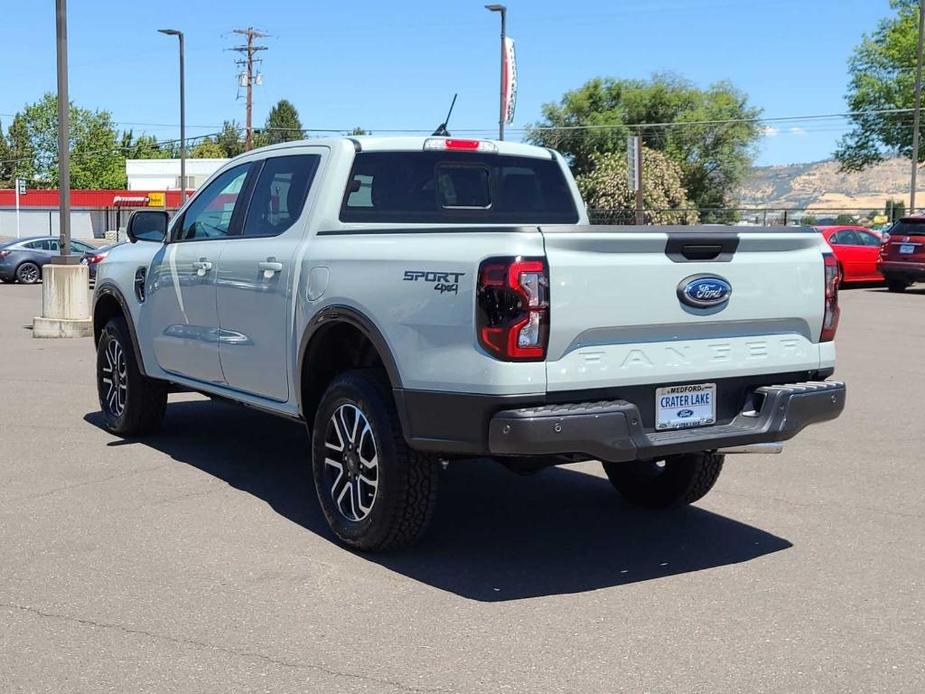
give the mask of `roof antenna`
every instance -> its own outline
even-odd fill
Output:
[[[448,113],[444,122],[440,124],[438,128],[433,132],[432,136],[451,136],[447,128],[458,94],[457,92],[453,97]]]

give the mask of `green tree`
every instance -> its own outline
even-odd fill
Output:
[[[0,188],[13,188],[13,173],[14,163],[9,145],[2,124],[0,120]]]
[[[817,223],[817,219],[815,215],[811,213],[804,213],[800,219],[800,224],[803,226],[812,226]]]
[[[894,15],[880,21],[872,33],[864,35],[849,61],[849,88],[846,96],[852,128],[839,142],[835,154],[843,170],[860,170],[893,154],[911,157],[912,131],[911,112],[883,113],[895,109],[912,109],[914,105],[915,56],[918,27],[918,0],[889,0]]]
[[[122,151],[127,159],[151,159],[170,158],[174,156],[173,147],[160,144],[154,136],[145,134],[135,137],[132,130],[123,131],[122,138]]]
[[[124,157],[118,132],[109,113],[105,111],[92,111],[70,104],[70,131],[71,184],[72,188],[120,188],[125,186]],[[53,93],[46,93],[40,100],[27,106],[14,117],[8,140],[17,162],[14,174],[31,180],[37,187],[54,187],[58,186],[57,99]]]
[[[371,134],[364,129],[360,127],[354,127],[350,134],[352,136],[362,136]]]
[[[834,224],[839,225],[851,225],[856,224],[857,220],[853,215],[846,213],[841,213],[836,216]]]
[[[12,169],[10,173],[11,179],[22,178],[32,181],[35,173],[34,164],[34,154],[23,115],[19,113],[14,116],[7,134],[7,145]]]
[[[283,99],[272,107],[265,122],[265,126],[258,139],[261,145],[267,145],[296,140],[300,140],[304,138],[302,125],[295,107],[287,100]]]
[[[535,144],[552,147],[565,153],[577,175],[589,172],[598,153],[625,153],[627,134],[641,134],[646,147],[663,152],[681,167],[683,186],[695,207],[703,209],[703,221],[729,221],[733,219],[734,193],[751,166],[760,132],[758,123],[759,109],[749,106],[746,95],[728,82],[718,82],[703,90],[677,75],[657,74],[648,80],[597,78],[564,95],[560,102],[543,105],[544,120],[528,128],[528,139]]]
[[[223,152],[223,156],[229,158],[237,156],[245,151],[245,143],[242,137],[242,128],[237,122],[233,121],[224,121],[222,129],[217,135],[215,139],[216,143],[220,146]]]
[[[590,171],[579,175],[576,180],[593,222],[620,223],[633,223],[635,207],[635,193],[629,189],[626,157],[621,153],[592,154],[592,167]],[[698,222],[698,213],[689,199],[683,186],[681,168],[664,153],[644,147],[643,191],[647,222],[661,224],[692,224]]]
[[[206,137],[193,147],[189,154],[190,158],[226,158],[225,151],[222,146],[210,137]]]

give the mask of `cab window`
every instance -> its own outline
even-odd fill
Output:
[[[232,233],[232,224],[237,203],[241,198],[247,176],[253,164],[247,163],[232,168],[221,174],[198,195],[184,214],[175,237],[179,241],[216,239],[225,238]]]
[[[271,237],[281,234],[291,227],[299,217],[305,204],[309,190],[321,159],[319,154],[306,154],[271,158],[264,161],[250,200],[242,234],[247,237]]]

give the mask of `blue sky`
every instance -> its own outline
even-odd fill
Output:
[[[306,128],[433,129],[442,119],[454,91],[460,93],[450,130],[475,129],[496,132],[498,87],[498,17],[477,0],[413,0],[329,2],[280,0],[261,4],[252,0],[131,2],[108,0],[69,0],[70,97],[81,106],[108,109],[120,125],[168,139],[177,135],[176,39],[158,34],[156,28],[170,26],[185,30],[187,47],[187,134],[211,133],[226,119],[244,120],[244,100],[237,100],[235,53],[226,50],[240,42],[230,29],[251,25],[269,32],[262,67],[264,82],[255,94],[255,124],[261,124],[273,102],[285,97],[296,105]],[[539,119],[541,105],[594,76],[645,77],[656,71],[673,71],[703,85],[726,78],[747,92],[766,117],[835,113],[846,110],[847,59],[862,35],[891,11],[885,0],[507,0],[509,33],[518,42],[518,102],[511,140],[520,137],[516,129]],[[55,87],[54,1],[7,0],[4,13],[4,56],[0,63],[0,118],[6,126],[11,114]],[[828,158],[844,126],[843,121],[785,123],[762,138],[758,163],[787,163]]]

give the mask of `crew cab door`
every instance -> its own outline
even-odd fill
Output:
[[[158,365],[166,371],[200,381],[221,384],[224,380],[219,359],[218,346],[220,336],[216,298],[216,279],[223,248],[229,237],[239,226],[244,210],[244,187],[253,164],[246,163],[223,172],[198,194],[172,226],[170,241],[155,256],[149,269],[148,292],[141,314],[140,327],[144,340],[151,345]]]
[[[240,391],[279,401],[286,401],[289,396],[289,352],[292,330],[292,306],[296,251],[303,238],[305,222],[299,223],[308,198],[314,176],[320,165],[324,148],[300,149],[298,154],[271,157],[255,163],[254,182],[240,235],[225,242],[217,282],[217,302],[220,331],[219,354],[223,374],[228,385]]]

